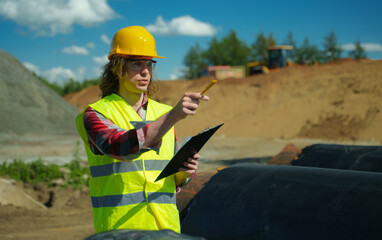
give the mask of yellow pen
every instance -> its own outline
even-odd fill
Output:
[[[217,80],[212,80],[210,84],[201,92],[201,96],[202,95],[210,88],[215,84],[217,83]]]

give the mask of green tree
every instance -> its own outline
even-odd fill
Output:
[[[307,36],[304,41],[302,46],[295,51],[295,61],[301,64],[311,64],[322,61],[322,56],[317,46],[310,44],[309,39]]]
[[[229,34],[222,39],[221,44],[221,49],[224,49],[222,57],[223,61],[223,65],[230,65],[234,66],[241,65],[246,65],[248,61],[249,54],[249,50],[250,50],[246,43],[240,40],[237,36],[236,32],[232,29]]]
[[[76,92],[88,87],[91,86],[99,84],[100,79],[99,78],[91,79],[85,79],[82,83],[77,81],[73,79],[69,79],[62,85],[56,83],[52,83],[43,77],[39,76],[34,72],[32,74],[41,82],[53,90],[58,94],[62,96],[72,92]]]
[[[255,40],[255,41],[251,46],[251,53],[250,57],[251,61],[257,61],[261,63],[262,64],[266,64],[268,61],[269,56],[268,55],[268,47],[276,45],[276,41],[273,37],[273,35],[271,32],[267,38],[264,34],[262,30],[260,33],[256,35]]]
[[[100,78],[97,78],[93,79],[85,79],[82,83],[81,89],[82,89],[86,88],[90,86],[97,85],[100,83]]]
[[[324,44],[324,52],[325,60],[326,62],[340,59],[341,57],[342,51],[341,47],[337,44],[337,37],[333,30],[325,37]]]
[[[210,42],[208,50],[205,52],[204,56],[209,65],[230,65],[234,66],[239,65],[246,65],[248,60],[249,54],[249,48],[246,43],[240,40],[237,36],[236,32],[232,29],[228,35],[226,35],[220,42],[216,37]]]
[[[186,69],[184,72],[184,77],[188,79],[193,79],[198,78],[202,76],[205,70],[206,66],[205,62],[203,58],[203,52],[198,42],[196,45],[191,47],[187,53],[184,59],[184,63],[186,67]]]
[[[289,45],[293,47],[294,48],[298,47],[297,46],[295,39],[294,41],[293,33],[290,31],[287,36],[285,40],[283,42],[284,45]]]
[[[367,56],[359,40],[355,43],[355,49],[349,52],[349,57],[350,57],[357,60],[364,58],[368,57]]]
[[[82,88],[81,83],[80,83],[77,81],[71,78],[67,80],[63,87],[63,95],[74,92],[80,91]]]
[[[296,54],[299,50],[297,46],[295,39],[294,41],[293,33],[291,32],[289,32],[286,38],[283,42],[284,45],[288,45],[293,47],[293,61],[297,62]]]
[[[220,42],[215,36],[209,44],[209,47],[205,53],[203,57],[207,60],[208,64],[213,66],[216,65],[223,65],[223,57],[222,59],[223,53],[222,45]]]

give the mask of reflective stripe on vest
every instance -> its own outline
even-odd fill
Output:
[[[117,173],[122,173],[139,171],[143,171],[142,161],[132,161],[130,162],[115,162],[108,164],[104,165],[92,166],[91,165],[90,170],[92,177],[101,177],[106,176]],[[144,160],[145,164],[145,170],[148,171],[162,171],[169,161],[170,160]]]
[[[130,205],[134,204],[145,203],[146,201],[145,192],[136,192],[138,193],[133,193],[121,195],[104,196],[98,197],[90,197],[94,208],[107,207],[117,207]],[[167,204],[176,204],[176,194],[172,193],[152,192],[148,192],[148,203]]]

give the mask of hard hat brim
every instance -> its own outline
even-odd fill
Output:
[[[111,58],[113,55],[128,56],[126,57],[131,56],[140,56],[154,58],[165,58],[167,57],[159,56],[144,55],[140,54],[127,54],[115,53],[111,53],[108,55],[108,59],[111,60]]]

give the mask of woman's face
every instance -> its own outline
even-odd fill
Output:
[[[135,57],[130,57],[124,66],[124,70],[126,74],[124,78],[120,82],[120,87],[124,87],[128,92],[135,93],[142,93],[147,92],[151,79],[152,73],[155,67],[155,62],[150,57],[134,56]]]

